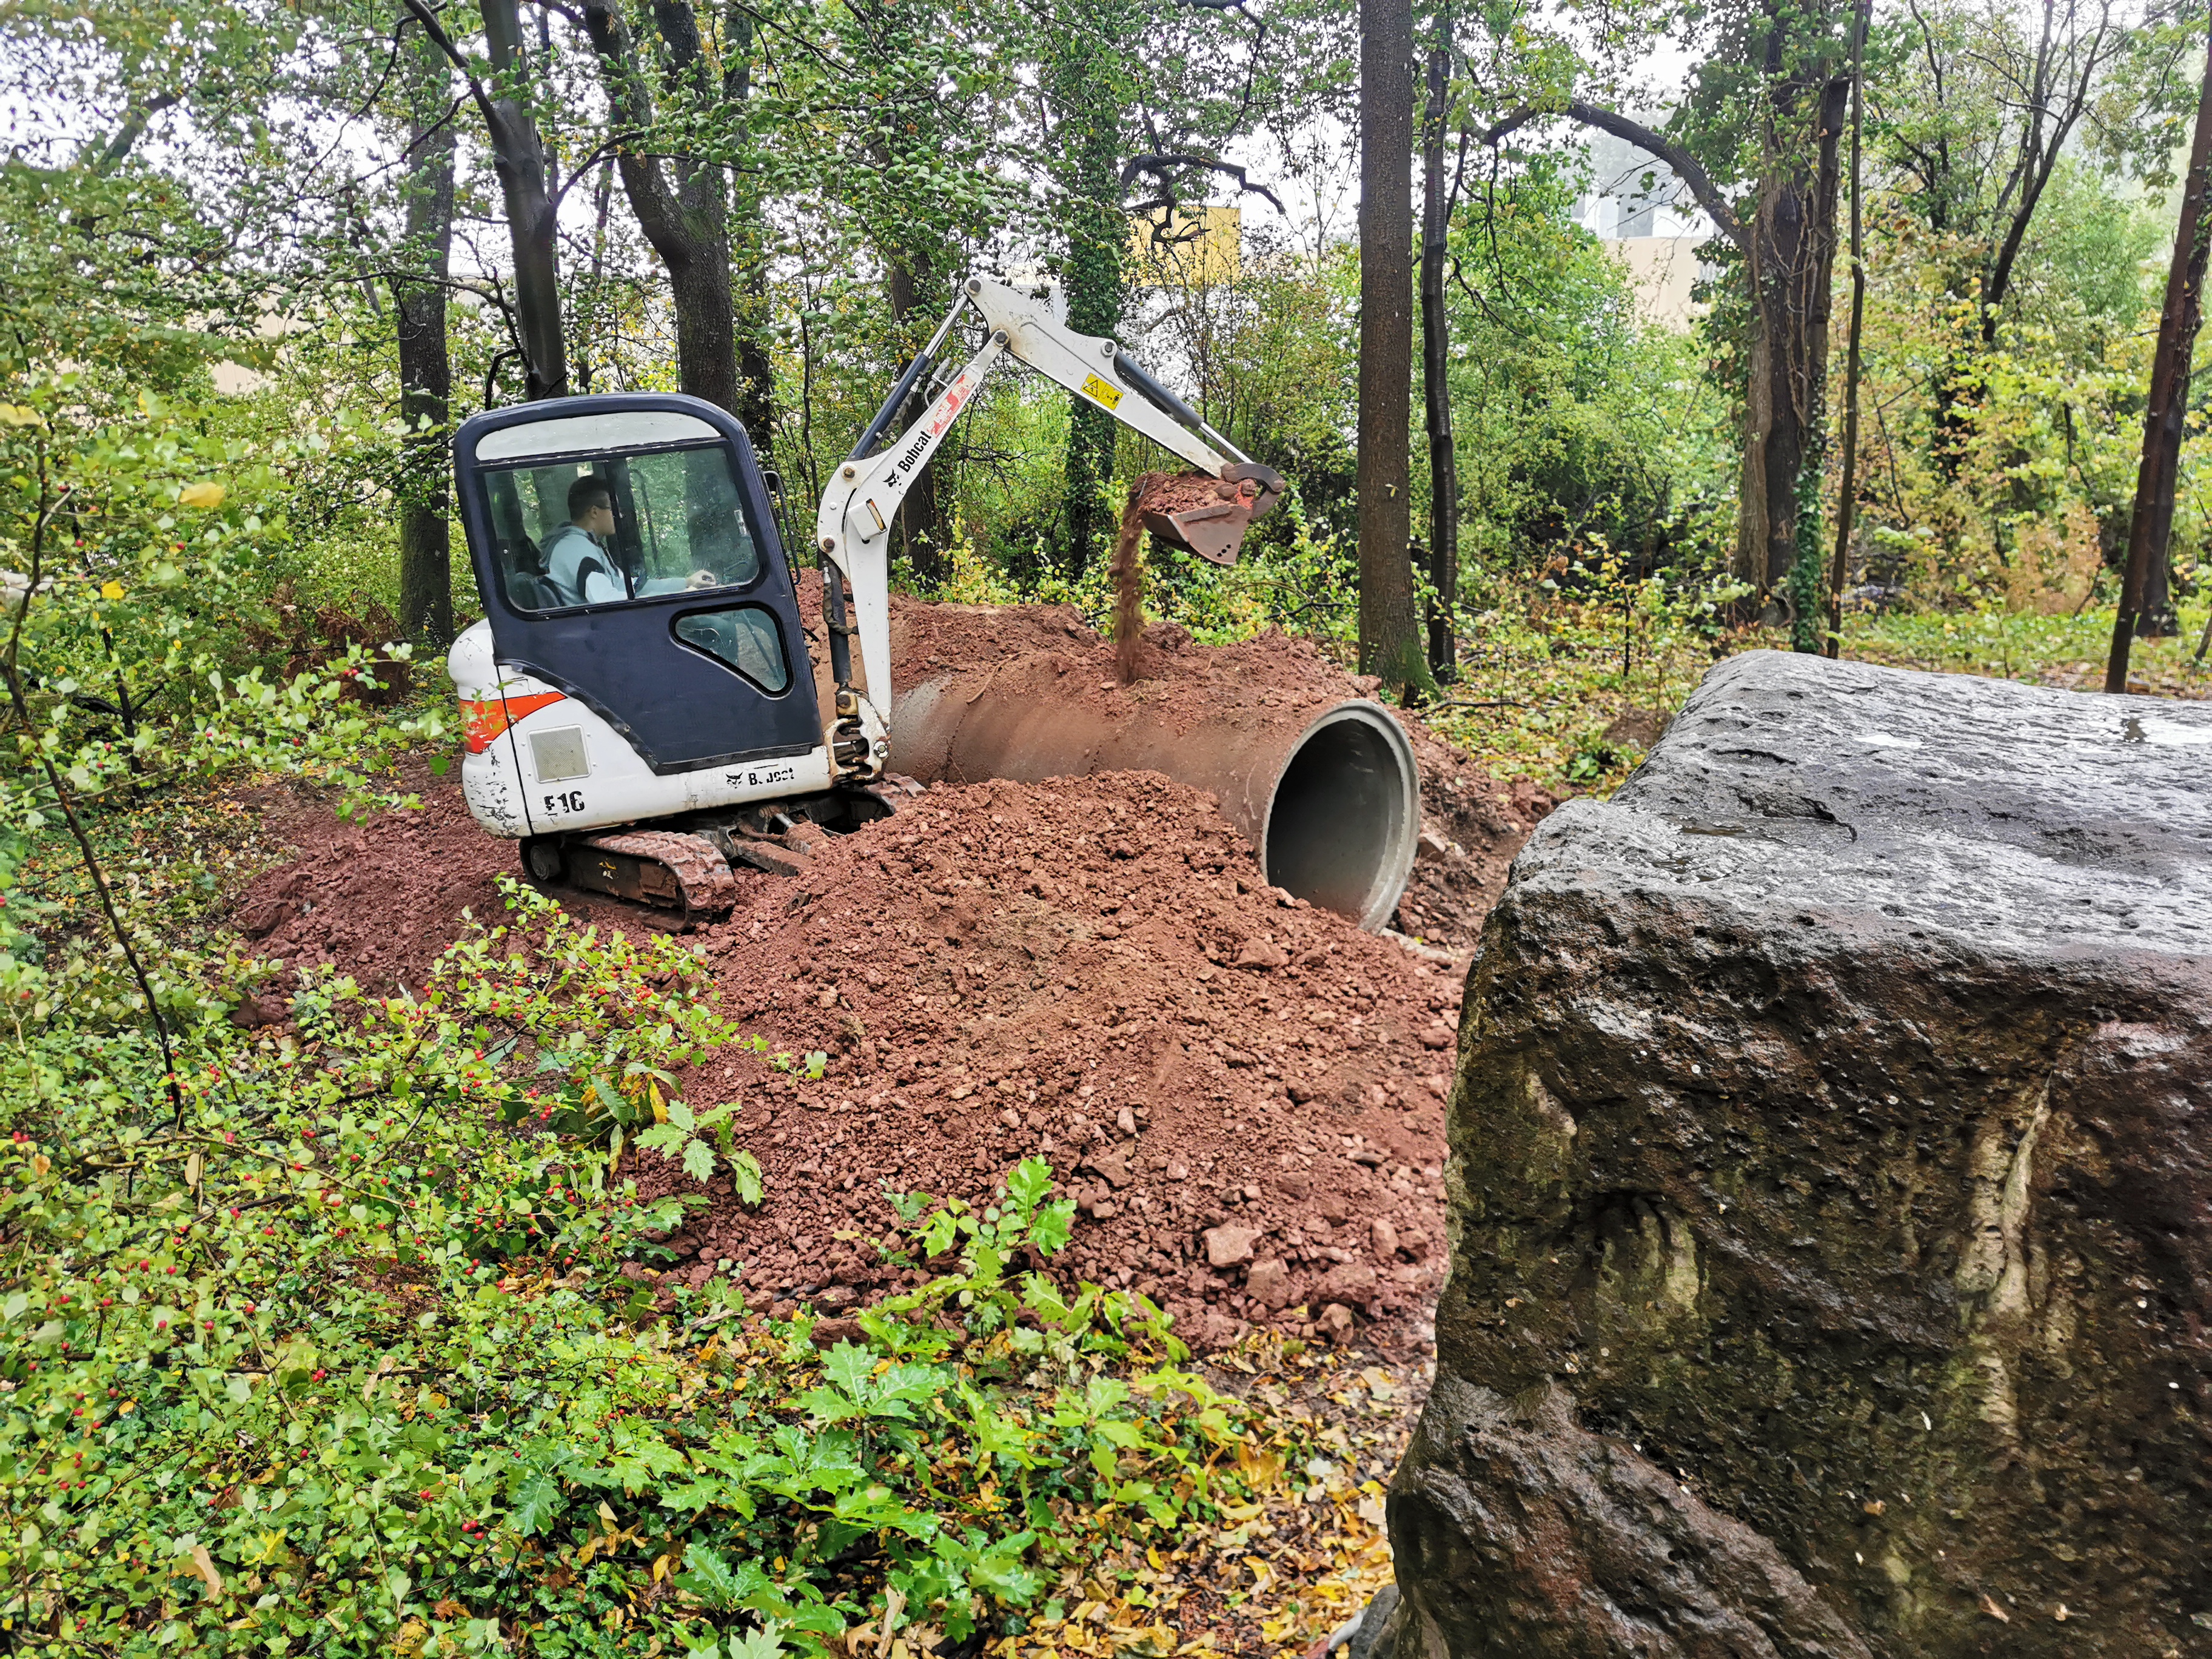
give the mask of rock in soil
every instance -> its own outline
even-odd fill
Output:
[[[2157,1655],[2202,1652],[2212,1596],[2203,1419],[2212,1393],[2212,709],[1757,653],[1717,666],[1611,804],[1567,803],[1522,852],[1476,960],[1450,1131],[1457,1251],[1438,1313],[1438,1378],[1389,1498],[1392,1542],[1405,1603],[1392,1659],[1521,1656]]]

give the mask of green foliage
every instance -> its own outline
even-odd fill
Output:
[[[1641,759],[1663,718],[1678,707],[1716,657],[1754,642],[1728,625],[1727,609],[1748,591],[1741,582],[1686,569],[1647,572],[1638,561],[1597,542],[1580,558],[1537,581],[1534,600],[1516,583],[1493,583],[1452,697],[1429,714],[1433,725],[1482,759],[1495,777],[1523,777],[1559,793],[1608,793]]]
[[[121,835],[143,802],[242,770],[305,774],[332,783],[362,803],[384,795],[370,775],[394,753],[437,738],[446,726],[442,710],[397,719],[372,706],[408,668],[409,649],[304,640],[301,656],[280,630],[281,573],[296,554],[288,510],[310,442],[253,442],[211,433],[149,395],[107,422],[87,418],[88,377],[74,372],[15,375],[0,407],[0,577],[13,601],[0,603],[0,686],[6,735],[0,750],[0,950],[35,960],[52,942],[28,925],[93,896],[82,847]],[[159,924],[122,917],[136,985],[114,994],[138,1009],[165,997]]]
[[[676,1066],[737,1039],[696,1000],[697,962],[675,940],[606,941],[518,889],[511,922],[477,931],[442,958],[418,997],[374,998],[324,975],[295,1000],[295,1031],[258,1038],[222,1017],[240,960],[207,958],[173,1004],[182,1111],[173,1109],[143,1025],[94,1013],[84,967],[3,967],[0,1312],[10,1336],[0,1370],[0,1511],[7,1519],[5,1617],[80,1651],[261,1650],[309,1641],[327,1654],[459,1651],[520,1620],[542,1653],[634,1652],[680,1636],[692,1651],[817,1651],[860,1619],[882,1620],[884,1594],[954,1637],[1036,1600],[1047,1569],[1092,1547],[1071,1505],[1139,1532],[1212,1514],[1231,1484],[1208,1469],[1213,1447],[1236,1442],[1237,1409],[1181,1372],[1147,1367],[1181,1355],[1155,1308],[1091,1285],[1066,1298],[1038,1272],[1007,1279],[1018,1255],[1041,1263],[1065,1242],[1073,1210],[1035,1161],[1010,1171],[1000,1202],[978,1214],[948,1202],[915,1227],[915,1248],[948,1258],[948,1272],[862,1316],[863,1341],[813,1345],[811,1318],[760,1327],[726,1283],[654,1297],[626,1276],[682,1206],[641,1203],[595,1127],[594,1095],[649,1102],[666,1079],[635,1060],[658,1053]],[[650,1614],[631,1609],[640,1588],[666,1583]]]
[[[1555,559],[1597,546],[1622,550],[1644,564],[1710,568],[1719,563],[1733,531],[1726,505],[1732,487],[1733,437],[1699,378],[1694,343],[1635,323],[1633,284],[1626,267],[1569,218],[1576,179],[1540,156],[1490,196],[1452,240],[1467,284],[1451,288],[1455,422],[1461,446],[1463,566],[1531,574]]]

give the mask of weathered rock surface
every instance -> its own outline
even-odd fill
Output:
[[[1514,1656],[2212,1655],[2212,709],[1759,653],[1719,665],[1611,804],[1570,802],[1545,822],[1518,860],[1473,969],[1450,1121],[1452,1261],[1438,1316],[1438,1378],[1389,1506],[1402,1601],[1387,1644],[1393,1659]]]

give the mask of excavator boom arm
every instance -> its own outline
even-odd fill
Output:
[[[850,589],[866,689],[863,695],[839,685],[840,725],[874,755],[890,718],[888,607],[889,531],[914,482],[979,390],[988,368],[1002,354],[1012,356],[1211,476],[1224,478],[1247,461],[1243,455],[1111,340],[1075,332],[1054,319],[1040,299],[1015,287],[972,277],[928,347],[913,361],[823,494],[817,516],[817,548]],[[917,385],[922,384],[963,309],[973,307],[990,331],[985,343],[901,437],[884,448],[877,447]],[[834,629],[842,608],[827,593]]]

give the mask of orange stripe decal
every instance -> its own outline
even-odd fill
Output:
[[[469,753],[483,753],[508,726],[538,710],[565,699],[565,694],[554,691],[509,698],[495,694],[492,699],[478,702],[464,699],[460,703],[465,744]]]

